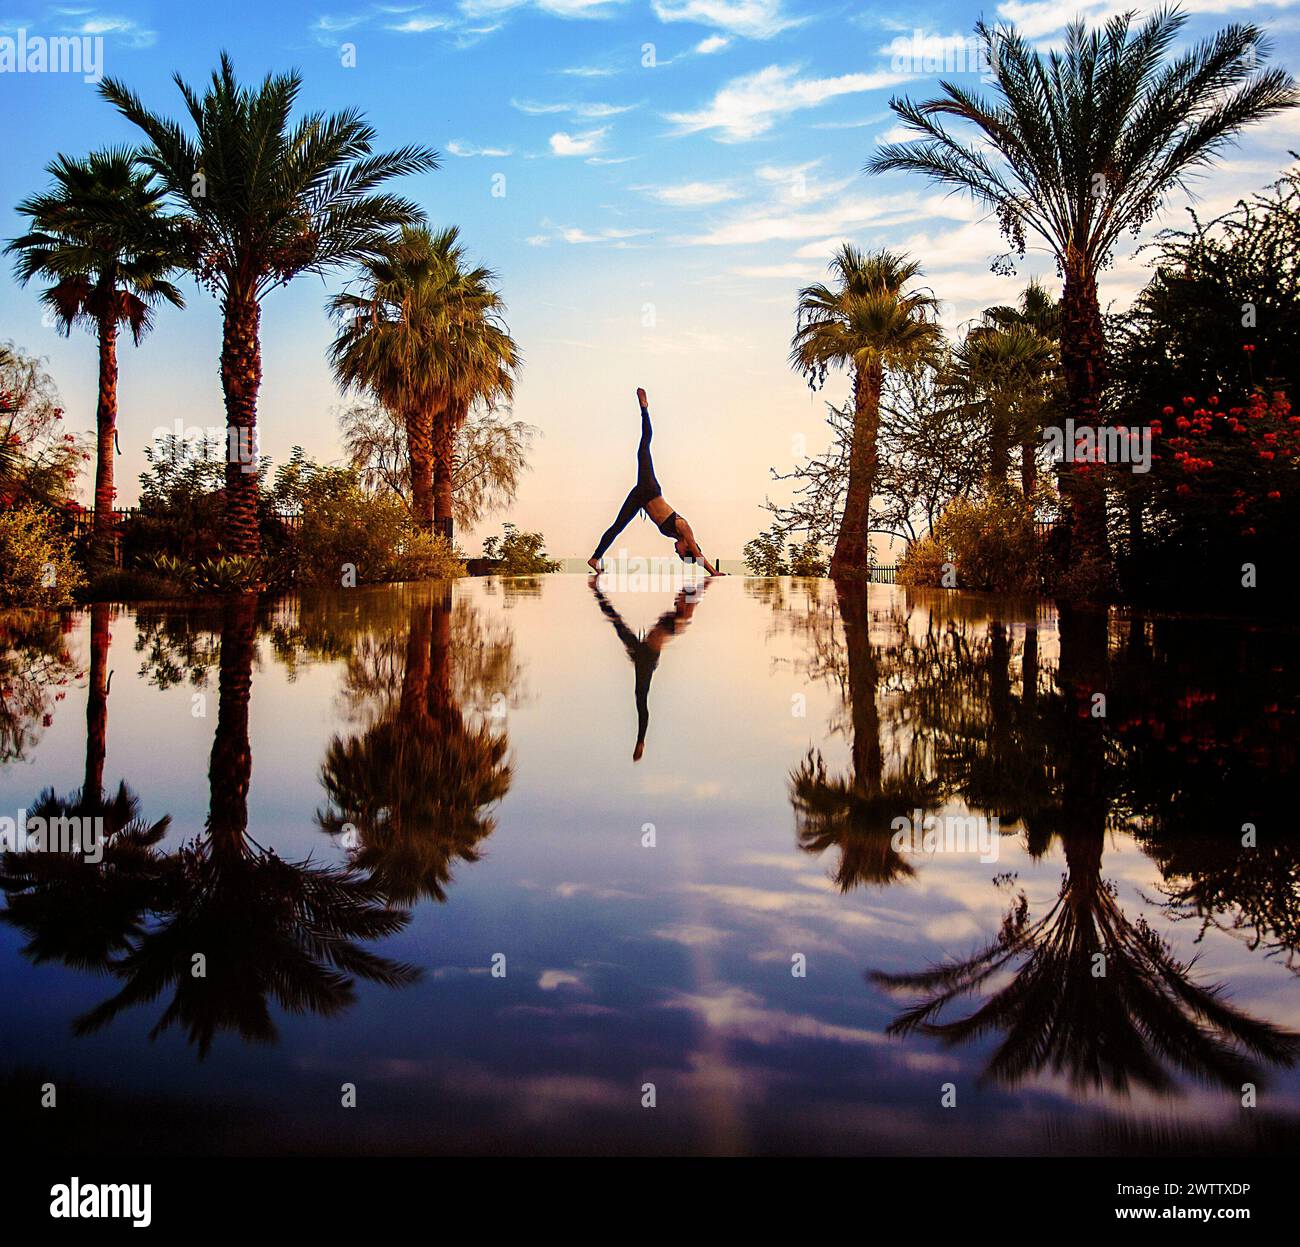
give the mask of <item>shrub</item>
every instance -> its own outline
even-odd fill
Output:
[[[897,562],[895,580],[898,585],[910,587],[955,587],[955,568],[948,550],[931,534],[911,542]],[[951,569],[954,574],[945,581],[945,572]]]
[[[508,522],[503,525],[504,536],[485,538],[483,545],[483,557],[499,562],[498,573],[504,575],[534,575],[558,571],[561,565],[559,561],[549,558],[544,551],[545,539],[540,532],[520,532],[514,524]]]
[[[790,572],[791,576],[824,578],[828,573],[829,564],[824,552],[814,536],[805,541],[802,545],[797,547],[792,544],[788,547]]]
[[[790,575],[801,577],[826,577],[829,565],[816,533],[811,533],[801,546],[790,543],[783,548],[783,536],[775,527],[760,534],[745,545],[742,556],[749,574],[768,577]]]
[[[957,499],[947,507],[931,534],[911,545],[900,560],[895,578],[900,585],[954,587],[1011,593],[1036,592],[1041,588],[1040,550],[1032,515],[1025,505],[1023,497],[1010,490],[996,490],[982,497]],[[956,585],[945,584],[945,564],[951,564],[956,574]]]
[[[782,539],[774,529],[760,533],[757,537],[746,543],[742,553],[742,558],[749,573],[756,576],[781,576],[790,574],[790,569],[785,560]]]
[[[30,506],[25,506],[0,513],[0,604],[40,607],[56,607],[69,604],[84,582],[84,575],[73,559],[71,542],[59,529],[48,511]]]
[[[425,530],[412,521],[403,504],[393,496],[367,494],[350,468],[313,467],[296,492],[302,511],[302,523],[287,541],[285,555],[296,567],[300,583],[339,586],[346,578],[353,583],[376,583],[389,581],[455,577],[463,574],[465,569],[445,537]]]

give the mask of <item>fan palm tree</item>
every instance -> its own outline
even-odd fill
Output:
[[[953,370],[951,379],[962,398],[980,414],[987,437],[988,462],[986,476],[990,488],[1005,489],[1009,453],[1013,438],[1018,435],[1023,449],[1028,446],[1032,457],[1033,435],[1037,431],[1043,400],[1043,381],[1053,367],[1056,352],[1051,342],[1032,330],[1015,324],[1003,327],[988,323],[974,326],[953,353]],[[1032,492],[1033,480],[1030,472],[1025,496]],[[1027,477],[1022,454],[1022,485]]]
[[[937,302],[929,292],[905,289],[920,273],[920,265],[888,250],[866,254],[850,243],[843,243],[829,265],[834,285],[815,284],[800,291],[790,361],[813,387],[822,385],[831,367],[848,367],[853,377],[853,426],[846,500],[831,566],[831,576],[866,575],[870,566],[870,508],[876,477],[881,388],[886,367],[905,366],[928,355],[938,344]]]
[[[456,434],[475,400],[491,405],[511,397],[520,352],[499,319],[504,306],[493,288],[494,273],[470,264],[455,227],[435,231],[412,226],[363,264],[363,292],[338,295],[329,305],[341,328],[331,349],[331,365],[341,386],[369,390],[383,405],[402,416],[411,468],[412,510],[419,521],[436,524],[451,538],[453,455]]]
[[[99,361],[96,421],[97,437],[92,565],[100,569],[111,563],[118,369],[117,342],[120,327],[128,328],[137,347],[152,326],[154,309],[163,302],[182,307],[183,295],[168,278],[181,262],[174,222],[162,212],[165,190],[129,149],[120,148],[96,152],[81,160],[61,155],[46,168],[55,181],[52,189],[22,201],[17,210],[31,221],[29,232],[9,242],[5,252],[16,255],[16,274],[23,284],[38,276],[53,283],[41,296],[63,334],[82,324],[98,337]]]
[[[453,492],[456,439],[476,403],[489,411],[513,399],[515,374],[522,361],[520,350],[501,320],[504,304],[492,286],[493,274],[487,269],[476,269],[463,274],[467,290],[466,311],[452,344],[452,381],[446,418],[436,422],[433,445],[435,521],[450,540],[453,534]]]
[[[1037,279],[1030,279],[1016,305],[998,305],[984,310],[984,323],[999,329],[1029,331],[1051,344],[1056,356],[1047,372],[1035,380],[1033,389],[1038,399],[1038,417],[1031,422],[1027,420],[1021,430],[1021,475],[1022,491],[1027,499],[1033,495],[1037,486],[1037,451],[1041,437],[1041,426],[1060,401],[1059,353],[1060,349],[1061,303]]]
[[[1171,59],[1166,59],[1187,18],[1175,9],[1160,9],[1134,29],[1134,14],[1120,14],[1090,33],[1082,18],[1068,26],[1063,49],[1040,54],[1014,27],[975,26],[993,76],[993,100],[946,81],[938,98],[918,103],[906,98],[890,101],[893,110],[917,139],[882,146],[866,168],[871,173],[908,169],[966,193],[995,212],[1010,247],[1022,255],[1033,236],[1053,253],[1063,278],[1061,350],[1068,412],[1079,426],[1097,425],[1104,374],[1104,343],[1097,281],[1126,231],[1138,230],[1156,214],[1167,194],[1208,162],[1247,124],[1294,105],[1300,98],[1289,74],[1260,67],[1264,36],[1256,26],[1234,24]],[[1104,494],[1096,475],[1071,474],[1066,478],[1076,558],[1092,558],[1109,570]],[[944,127],[945,116],[969,123],[977,131],[969,143]]]
[[[137,95],[116,79],[104,79],[100,92],[149,137],[141,158],[180,209],[189,263],[199,280],[220,299],[224,321],[221,366],[228,430],[224,524],[228,552],[245,556],[258,556],[256,445],[257,400],[262,372],[259,329],[262,298],[303,272],[318,273],[375,255],[389,230],[421,220],[421,210],[407,199],[377,189],[394,177],[438,168],[437,153],[414,145],[383,154],[371,153],[375,132],[355,109],[329,115],[313,112],[292,125],[290,119],[302,80],[296,72],[267,76],[256,89],[239,85],[230,57],[225,52],[203,95],[175,76],[196,133],[188,135],[179,123],[148,110]]]

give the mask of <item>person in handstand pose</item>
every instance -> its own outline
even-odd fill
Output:
[[[704,556],[689,523],[666,503],[655,475],[650,450],[652,431],[648,411],[648,402],[645,390],[638,387],[637,392],[641,415],[641,437],[637,453],[638,472],[636,484],[627,496],[613,522],[602,536],[588,564],[596,572],[601,571],[601,559],[605,552],[638,511],[643,510],[665,536],[674,541],[676,553],[685,561],[700,562],[711,576],[721,574]]]
[[[591,576],[589,583],[601,610],[610,621],[623,644],[635,671],[634,694],[638,719],[638,734],[633,756],[633,761],[639,761],[644,754],[649,715],[648,698],[651,681],[665,644],[688,626],[698,601],[709,581],[700,581],[679,591],[672,610],[663,613],[643,639],[632,631],[599,588],[597,576]]]

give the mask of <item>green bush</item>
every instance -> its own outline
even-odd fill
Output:
[[[899,561],[896,580],[901,585],[951,587],[1011,593],[1034,593],[1041,588],[1040,547],[1031,512],[1026,508],[1023,497],[1007,489],[976,498],[958,498],[947,507],[931,534],[911,545]],[[956,584],[945,583],[945,564],[955,569]]]
[[[769,577],[789,575],[804,577],[825,577],[828,573],[828,561],[816,534],[812,534],[799,547],[792,543],[783,546],[784,537],[774,528],[760,534],[745,545],[741,556],[750,575]]]
[[[922,538],[911,542],[897,562],[895,580],[898,585],[910,587],[955,587],[955,566],[948,550],[931,533]],[[952,568],[952,576],[945,582],[945,572]]]
[[[545,539],[540,532],[520,532],[514,524],[508,522],[503,525],[504,533],[502,537],[493,536],[484,540],[482,553],[485,558],[501,562],[497,572],[502,575],[533,575],[554,572],[560,569],[562,563],[547,556],[544,549]]]
[[[84,574],[74,561],[71,542],[46,509],[24,506],[0,513],[0,604],[39,607],[56,607],[71,604],[74,594],[84,585]]]
[[[314,468],[296,489],[296,499],[302,509],[302,522],[288,540],[283,556],[293,562],[299,583],[322,586],[455,577],[464,574],[464,567],[445,538],[414,524],[402,503],[391,495],[368,495],[350,469],[328,467]]]

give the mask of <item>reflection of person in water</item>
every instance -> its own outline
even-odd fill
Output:
[[[633,761],[639,761],[644,754],[648,720],[648,695],[651,681],[662,651],[667,642],[686,628],[690,621],[700,596],[709,582],[703,581],[684,588],[677,594],[673,609],[662,614],[650,631],[642,638],[632,631],[599,588],[597,577],[592,576],[589,583],[602,611],[611,622],[635,668],[635,696],[638,718],[638,734],[633,756]]]

